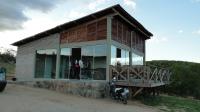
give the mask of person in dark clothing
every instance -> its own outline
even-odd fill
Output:
[[[76,79],[80,79],[80,75],[79,77],[80,71],[80,66],[77,60],[75,62],[75,70],[74,68],[75,77]]]

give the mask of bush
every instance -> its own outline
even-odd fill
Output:
[[[15,56],[13,52],[13,50],[7,50],[7,51],[2,53],[1,51],[0,54],[0,62],[9,63],[15,63],[16,61]]]
[[[161,67],[168,68],[172,71],[171,82],[170,84],[165,87],[165,88],[161,91],[169,94],[173,94],[183,96],[191,96],[195,98],[200,99],[200,64],[198,63],[185,62],[179,61],[151,61],[147,62],[147,65],[152,65]]]

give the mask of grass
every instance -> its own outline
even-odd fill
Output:
[[[15,64],[6,63],[2,62],[0,62],[0,67],[5,67],[7,71],[6,70],[7,73],[5,74],[9,75],[7,76],[15,74]]]
[[[152,97],[144,98],[140,97],[140,101],[145,104],[148,105],[158,107],[161,111],[168,112],[200,112],[200,100],[191,99],[187,98],[178,97],[174,96],[170,96],[162,95],[162,96]]]

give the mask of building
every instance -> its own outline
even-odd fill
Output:
[[[83,81],[95,81],[99,80],[103,82],[109,81],[111,79],[110,74],[111,69],[110,65],[116,65],[117,63],[121,65],[145,65],[145,43],[153,34],[146,29],[135,19],[130,15],[119,5],[116,5],[100,11],[70,22],[63,24],[51,29],[32,36],[11,44],[18,47],[16,62],[16,76],[19,81],[32,81],[54,79],[70,80]]]

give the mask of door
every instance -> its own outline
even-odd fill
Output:
[[[79,60],[81,60],[81,48],[72,48],[72,52],[70,60],[71,61],[70,74],[70,79],[80,79],[80,69]]]

